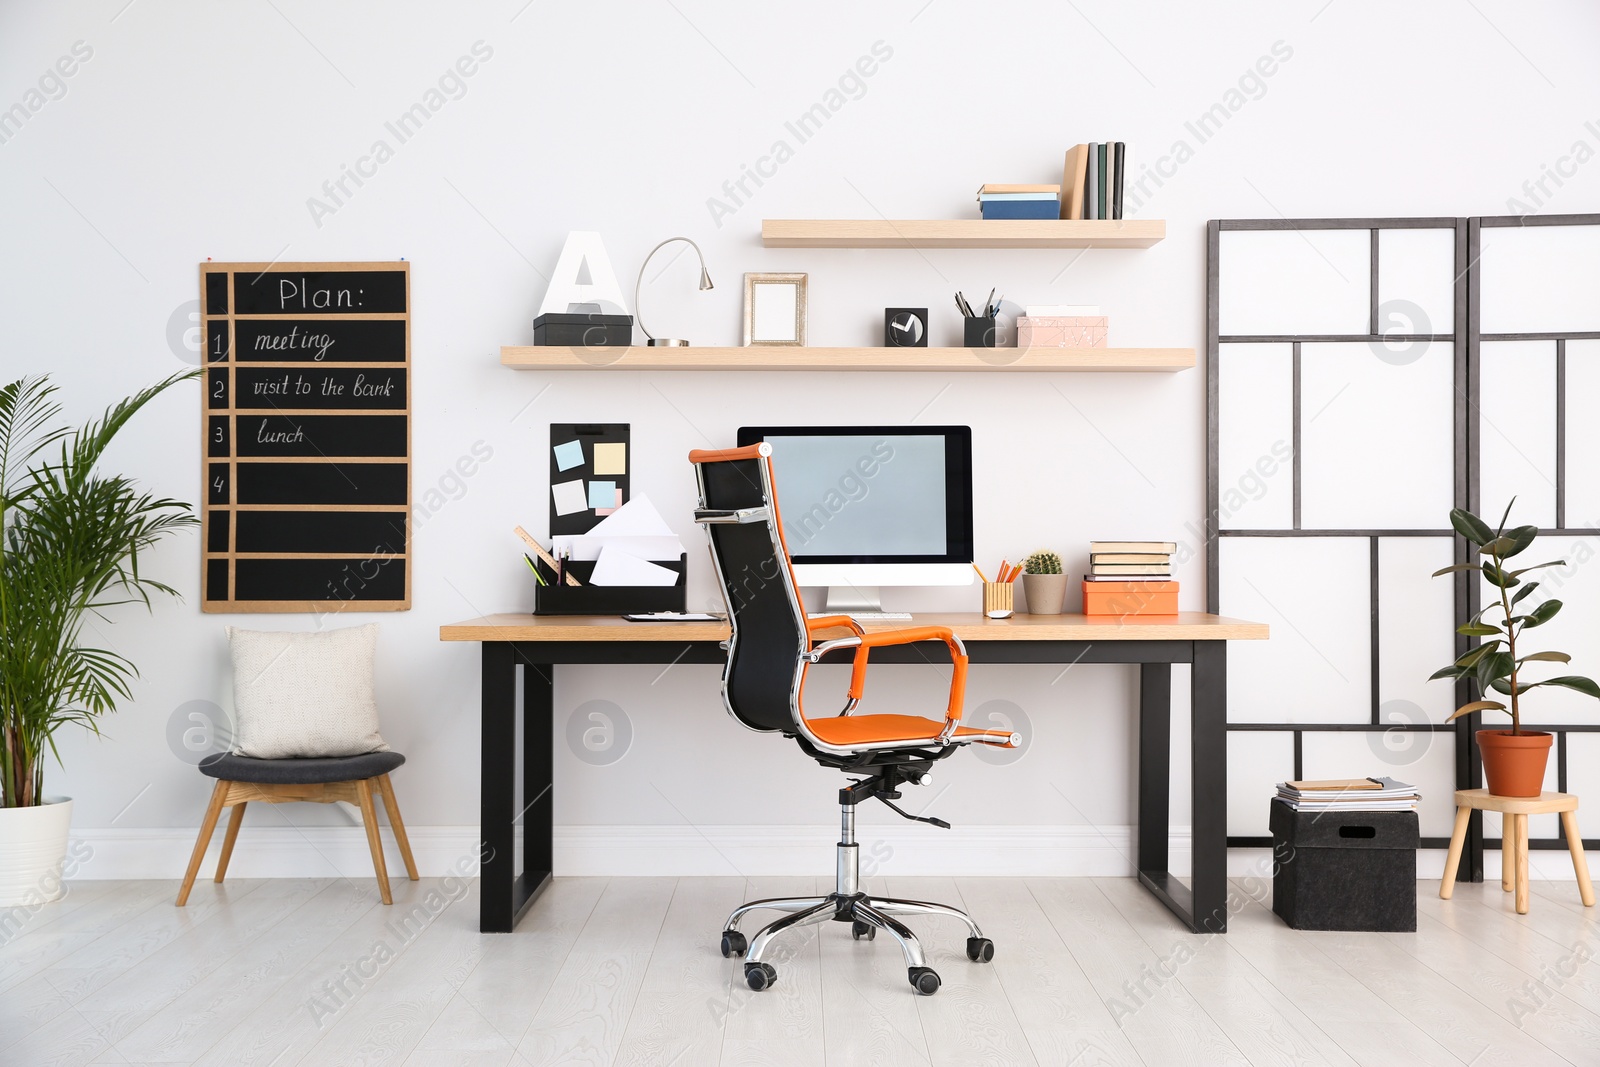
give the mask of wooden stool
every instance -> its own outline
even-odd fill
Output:
[[[1502,889],[1514,893],[1517,914],[1527,914],[1529,907],[1529,854],[1528,815],[1534,814],[1559,813],[1571,855],[1582,902],[1587,908],[1595,905],[1595,899],[1576,817],[1579,799],[1576,795],[1545,791],[1535,798],[1493,796],[1486,789],[1458,790],[1454,796],[1458,809],[1440,889],[1441,899],[1451,899],[1471,811],[1476,810],[1502,812]]]
[[[360,807],[382,901],[386,905],[393,903],[376,815],[374,786],[382,798],[410,880],[417,881],[418,874],[388,772],[406,762],[400,753],[384,751],[340,758],[258,759],[226,754],[201,762],[201,772],[218,779],[176,902],[180,908],[185,905],[223,807],[233,806],[214,879],[217,884],[223,881],[248,801],[271,803],[347,801]]]

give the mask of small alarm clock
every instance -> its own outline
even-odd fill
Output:
[[[889,347],[928,347],[928,308],[885,308],[885,345]]]

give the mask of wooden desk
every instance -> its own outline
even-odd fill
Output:
[[[1197,933],[1226,930],[1226,641],[1267,639],[1268,626],[1201,613],[1129,618],[1075,615],[1029,616],[992,621],[977,613],[930,613],[907,620],[863,621],[867,631],[891,630],[910,625],[947,625],[965,642],[971,663],[1126,663],[1139,665],[1138,871],[1141,882]],[[620,618],[501,614],[440,627],[440,640],[482,642],[481,931],[509,932],[550,880],[552,869],[554,669],[557,664],[722,664],[729,628],[723,623],[632,623]],[[1171,664],[1191,664],[1191,721],[1192,876],[1187,887],[1168,871]],[[523,812],[515,812],[517,711],[515,695],[517,664],[523,666]],[[911,645],[874,649],[873,662],[924,662],[923,651]],[[524,819],[524,872],[515,871],[513,834],[519,813]]]

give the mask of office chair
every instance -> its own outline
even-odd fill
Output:
[[[775,937],[823,921],[849,922],[855,939],[872,940],[881,929],[897,940],[907,963],[909,981],[918,994],[931,995],[939,989],[939,975],[927,965],[918,939],[894,915],[945,915],[960,919],[969,930],[965,953],[974,962],[990,962],[994,945],[964,911],[948,905],[870,896],[860,890],[858,847],[854,836],[856,804],[874,797],[905,818],[949,829],[948,822],[910,815],[895,805],[902,784],[928,784],[930,766],[970,742],[1014,748],[1022,741],[1017,733],[961,726],[967,658],[963,644],[948,628],[928,626],[867,634],[851,617],[841,615],[808,620],[793,577],[774,488],[770,444],[760,443],[739,449],[691,451],[689,458],[696,468],[700,498],[694,519],[705,527],[732,629],[721,691],[728,712],[747,728],[790,736],[806,755],[829,767],[862,776],[840,790],[841,835],[837,848],[835,892],[819,897],[766,899],[744,903],[729,915],[720,945],[724,958],[743,955],[746,983],[757,992],[773,985],[777,969],[764,959]],[[943,719],[898,714],[854,714],[862,696],[871,648],[938,641],[946,645],[953,668],[948,704]],[[801,708],[807,668],[837,650],[855,650],[844,710],[828,715],[807,715]],[[738,927],[744,915],[759,908],[786,912],[747,939]],[[816,642],[814,631],[847,627],[853,636]]]

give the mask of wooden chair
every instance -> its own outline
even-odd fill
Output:
[[[257,801],[268,803],[347,801],[360,807],[383,904],[393,903],[376,815],[374,788],[381,796],[410,880],[419,878],[388,772],[405,763],[403,755],[389,750],[342,758],[260,759],[225,754],[201,763],[201,772],[218,779],[176,902],[181,907],[185,905],[223,808],[233,806],[213,881],[222,883],[248,802]]]
[[[1502,848],[1502,889],[1507,892],[1515,892],[1515,907],[1518,914],[1527,914],[1529,907],[1529,854],[1528,815],[1559,813],[1571,856],[1583,906],[1594,907],[1595,899],[1576,817],[1579,799],[1576,795],[1547,791],[1536,797],[1505,797],[1491,795],[1487,789],[1457,790],[1455,798],[1458,809],[1440,890],[1441,899],[1451,899],[1469,820],[1472,810],[1497,811],[1503,815]]]

